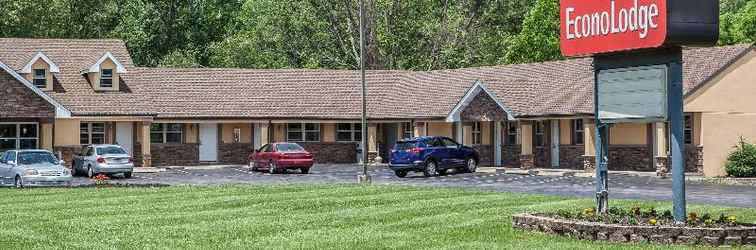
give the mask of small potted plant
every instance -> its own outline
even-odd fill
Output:
[[[101,174],[99,174],[92,178],[95,184],[95,186],[99,187],[106,186],[110,186],[110,179],[107,175]]]

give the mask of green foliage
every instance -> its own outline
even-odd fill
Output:
[[[663,225],[676,225],[671,210],[665,210],[660,216],[655,207],[648,204],[635,204],[629,207],[623,206],[613,206],[609,208],[606,214],[595,213],[595,209],[591,207],[580,210],[561,208],[557,209],[555,213],[545,213],[548,215],[563,219],[604,223],[611,224],[634,225],[648,225],[652,226]],[[685,221],[687,225],[694,226],[714,227],[733,226],[739,226],[736,215],[726,215],[721,212],[716,221],[709,211],[704,211],[703,215],[699,217],[699,213],[693,212],[689,213]]]
[[[746,142],[744,138],[741,138],[739,144],[735,147],[735,151],[731,152],[728,158],[726,165],[726,171],[729,176],[738,177],[756,177],[756,145]]]
[[[538,0],[535,6],[524,20],[522,30],[520,34],[516,36],[508,46],[505,58],[506,63],[527,63],[561,59],[560,42],[560,37],[559,0]]]
[[[752,43],[756,41],[756,1],[750,0],[723,0],[720,4],[720,44]]]

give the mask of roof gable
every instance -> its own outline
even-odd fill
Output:
[[[33,64],[37,62],[38,60],[42,60],[49,65],[50,71],[50,72],[55,73],[59,73],[60,71],[59,66],[53,62],[50,58],[43,53],[41,52],[37,52],[33,58],[18,72],[21,73],[31,73]]]
[[[110,60],[116,65],[116,73],[126,73],[126,69],[124,65],[118,60],[109,52],[106,52],[103,56],[98,59],[96,63],[91,66],[86,72],[89,73],[95,73],[100,72],[100,67],[102,63],[109,59]]]
[[[46,101],[53,105],[56,109],[56,118],[66,118],[71,117],[71,113],[69,110],[54,99],[33,85],[33,84],[13,70],[7,65],[0,61],[0,67],[24,85]]]
[[[505,106],[497,99],[495,94],[487,89],[485,85],[480,81],[476,81],[474,85],[468,90],[462,98],[447,116],[446,119],[447,122],[458,122],[463,120],[463,114],[466,109],[472,104],[478,104],[474,101],[480,96],[483,95],[487,95],[490,99],[486,98],[487,100],[491,100],[505,113],[507,120],[515,120],[510,109]]]

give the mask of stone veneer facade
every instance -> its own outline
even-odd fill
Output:
[[[74,156],[79,154],[82,150],[82,146],[78,145],[70,145],[68,146],[55,146],[53,150],[60,159],[65,161],[66,162],[66,166],[71,167],[72,165],[73,160]]]
[[[248,158],[251,152],[255,150],[254,144],[250,143],[220,143],[218,148],[218,152],[219,162],[226,164],[234,164],[245,165],[249,163],[249,159]]]
[[[580,145],[560,145],[559,154],[560,169],[573,169],[580,170],[584,169],[583,155],[584,151],[584,146]]]
[[[620,171],[641,171],[652,172],[656,171],[656,167],[652,165],[651,153],[649,147],[646,145],[610,145],[608,150],[609,152],[609,170]]]
[[[507,115],[505,111],[500,108],[493,98],[483,91],[481,91],[460,114],[460,118],[464,121],[507,121]]]
[[[521,145],[506,145],[502,146],[502,165],[506,167],[512,167],[519,168],[520,166]]]
[[[4,70],[0,70],[0,118],[43,118],[49,121],[55,120],[55,107],[8,73]]]
[[[151,144],[151,162],[153,167],[168,166],[198,165],[200,163],[199,158],[199,144],[193,143],[184,143],[178,144]],[[142,161],[141,152],[141,143],[137,142],[134,146],[135,164],[140,165]]]
[[[324,142],[305,142],[303,143],[298,143],[309,152],[312,153],[316,163],[357,163],[357,143]]]
[[[494,164],[493,153],[494,147],[491,145],[472,145],[474,146],[470,146],[475,149],[479,154],[479,160],[478,164],[481,166],[493,166]]]

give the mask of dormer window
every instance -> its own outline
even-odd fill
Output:
[[[97,62],[87,69],[83,70],[81,74],[85,74],[95,91],[119,91],[119,84],[122,79],[122,74],[126,73],[126,68],[110,52],[106,52]]]
[[[46,89],[47,87],[47,74],[45,69],[34,69],[33,82],[34,85],[38,88],[42,89]]]
[[[102,69],[101,72],[100,83],[100,87],[103,88],[113,88],[113,69]]]
[[[59,67],[48,57],[42,52],[39,52],[33,56],[22,69],[19,70],[19,73],[24,74],[26,79],[32,84],[41,90],[46,91],[52,91],[53,73],[59,73],[60,71]]]

